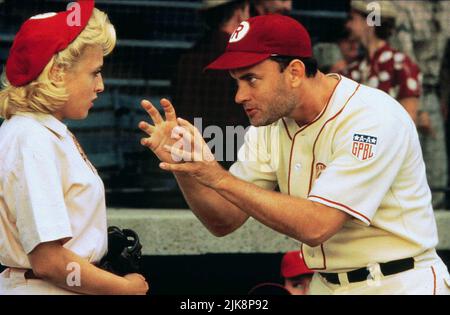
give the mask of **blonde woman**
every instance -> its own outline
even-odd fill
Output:
[[[95,267],[107,250],[107,229],[104,186],[95,169],[89,161],[75,138],[63,123],[64,119],[85,119],[94,101],[104,88],[101,73],[103,58],[113,50],[116,40],[114,28],[105,14],[94,8],[94,1],[87,0],[76,3],[66,11],[35,16],[24,23],[16,36],[7,61],[0,98],[0,116],[6,119],[0,128],[0,263],[8,268],[0,275],[0,294],[146,294],[148,287],[145,278],[138,274],[131,274],[121,277]]]

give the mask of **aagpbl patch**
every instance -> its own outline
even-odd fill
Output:
[[[366,135],[358,134],[354,134],[352,144],[352,155],[361,161],[369,160],[375,156],[376,152],[377,141],[377,137]]]

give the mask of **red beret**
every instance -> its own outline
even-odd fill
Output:
[[[274,55],[298,57],[312,57],[311,39],[307,31],[299,22],[292,18],[277,14],[273,14],[254,17],[242,22],[231,36],[227,47],[225,53],[205,68],[207,69],[228,70],[252,66]]]
[[[37,78],[55,54],[65,49],[81,32],[86,26],[92,14],[94,6],[94,0],[79,0],[66,11],[55,13],[48,13],[35,16],[26,21],[21,27],[14,40],[6,65],[6,75],[9,82],[14,86],[24,86]]]

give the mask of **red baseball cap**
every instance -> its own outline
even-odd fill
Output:
[[[206,69],[225,70],[229,70],[252,66],[274,55],[300,57],[312,57],[311,39],[306,29],[299,22],[292,18],[277,14],[271,14],[254,17],[242,22],[231,36],[225,52],[217,59],[206,67]]]
[[[6,63],[6,75],[9,82],[14,86],[22,86],[27,84],[37,78],[54,55],[60,51],[64,50],[81,32],[86,26],[92,14],[94,6],[94,0],[79,0],[78,2],[69,7],[67,11],[56,13],[51,13],[41,14],[30,18],[23,24],[16,35]]]
[[[301,251],[290,251],[285,254],[282,259],[281,266],[281,273],[282,277],[286,278],[290,278],[306,274],[312,274],[315,272],[309,269],[306,265],[303,258]]]

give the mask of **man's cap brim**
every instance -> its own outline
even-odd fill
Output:
[[[242,52],[234,52],[226,52],[205,68],[205,70],[232,70],[236,69],[249,67],[257,64],[269,58],[272,55],[269,53],[264,53]]]
[[[282,276],[286,278],[291,278],[303,275],[307,275],[315,273],[314,272],[314,271],[302,266],[294,266],[296,267],[288,268],[287,269],[282,271]]]

